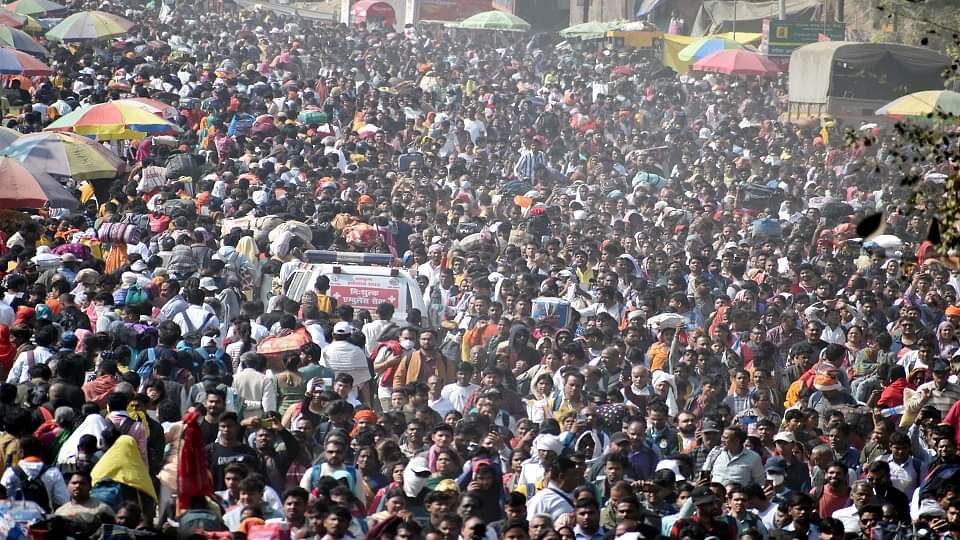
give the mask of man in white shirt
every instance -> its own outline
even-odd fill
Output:
[[[15,313],[11,306],[5,302],[0,299],[0,324],[8,327],[12,327],[15,320]]]
[[[277,391],[274,378],[265,374],[266,360],[261,354],[253,352],[246,352],[241,357],[242,370],[234,376],[232,386],[245,404],[244,418],[259,416],[265,412],[277,410]]]
[[[547,466],[544,479],[548,481],[546,487],[535,494],[527,503],[527,517],[528,521],[538,514],[548,514],[555,520],[564,514],[568,514],[574,511],[572,492],[583,480],[584,466],[564,457],[560,457]]]
[[[436,375],[432,375],[427,379],[428,395],[427,405],[432,409],[439,414],[443,419],[449,411],[455,410],[453,403],[442,395],[442,389],[443,387],[441,379]]]
[[[854,482],[850,496],[852,504],[833,513],[833,517],[841,521],[844,525],[845,534],[857,534],[860,532],[859,521],[859,510],[868,504],[876,504],[878,501],[874,495],[872,488],[869,482],[865,480]]]
[[[910,499],[922,480],[925,472],[925,467],[916,456],[912,455],[912,445],[908,435],[898,431],[890,436],[890,453],[881,456],[878,460],[888,462],[890,470],[890,480],[893,486],[900,491]]]
[[[474,365],[467,363],[463,363],[456,369],[456,382],[447,385],[442,388],[440,395],[451,402],[456,411],[463,413],[468,399],[480,386],[470,382],[474,372]]]
[[[47,364],[54,353],[53,347],[58,339],[58,330],[52,326],[45,326],[38,329],[34,335],[35,348],[31,350],[22,352],[16,358],[6,379],[7,384],[24,384],[30,381],[30,371],[36,364]]]
[[[366,339],[365,351],[368,356],[373,352],[379,342],[384,330],[392,324],[392,320],[395,310],[393,305],[384,301],[378,305],[376,311],[376,319],[364,325],[362,331]]]
[[[196,333],[202,335],[205,329],[210,328],[219,328],[220,322],[218,318],[211,308],[204,305],[204,292],[200,289],[187,290],[187,300],[190,305],[184,310],[173,317],[173,322],[181,328],[182,335],[186,336],[187,334]]]

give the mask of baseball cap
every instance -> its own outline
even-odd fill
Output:
[[[699,506],[709,504],[716,502],[716,497],[710,489],[704,486],[700,486],[691,491],[691,498],[695,506]]]
[[[610,441],[610,445],[619,444],[628,441],[628,438],[625,433],[621,432],[616,432],[611,436]]]
[[[791,432],[787,431],[781,431],[776,434],[773,439],[775,442],[779,441],[791,443],[796,443],[796,439],[795,435]]]
[[[348,322],[342,321],[335,324],[333,330],[333,334],[338,335],[350,335],[353,330],[352,326]]]
[[[946,361],[938,357],[933,361],[932,366],[932,372],[948,372],[950,368]]]
[[[430,471],[426,458],[422,457],[416,457],[411,459],[408,466],[412,472],[417,473],[429,473]]]
[[[656,466],[655,471],[666,470],[673,472],[676,481],[682,481],[686,480],[685,476],[680,472],[679,467],[677,461],[672,459],[665,460],[661,460]]]
[[[765,471],[769,473],[778,473],[782,474],[785,473],[786,465],[785,461],[782,457],[776,456],[768,459],[764,467]]]
[[[215,291],[219,288],[216,284],[214,278],[210,277],[201,278],[199,285],[200,288],[209,291]]]
[[[721,430],[719,425],[716,421],[712,420],[704,420],[701,427],[700,431],[703,433],[708,432],[720,432]]]

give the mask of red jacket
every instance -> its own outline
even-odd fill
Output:
[[[888,386],[883,389],[881,396],[877,403],[878,406],[885,408],[897,407],[904,404],[904,391],[908,384],[906,378],[901,378],[894,381]]]

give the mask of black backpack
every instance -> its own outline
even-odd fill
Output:
[[[51,511],[49,494],[42,478],[48,468],[45,466],[36,477],[31,479],[21,467],[17,466],[13,468],[20,484],[20,499],[35,502],[47,512]]]

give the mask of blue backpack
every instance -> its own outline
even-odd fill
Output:
[[[102,480],[93,487],[90,493],[90,497],[102,502],[116,511],[125,500],[123,492],[123,485],[111,480]]]

